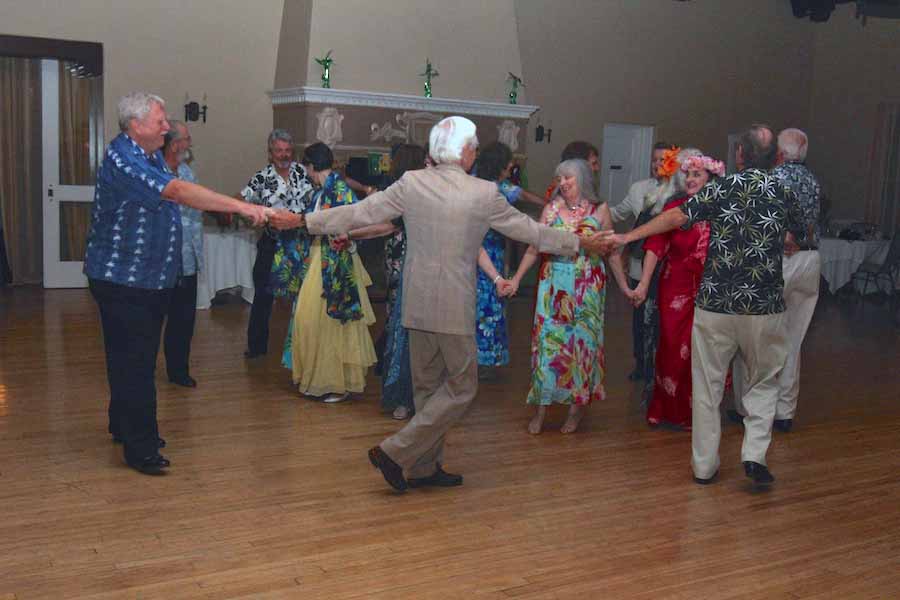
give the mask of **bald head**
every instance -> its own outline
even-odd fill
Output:
[[[784,161],[791,161],[800,162],[805,161],[808,148],[808,137],[803,131],[795,128],[789,128],[779,132],[777,143],[778,149]]]

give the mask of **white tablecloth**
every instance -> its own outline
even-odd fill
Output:
[[[223,232],[216,226],[205,226],[203,233],[204,266],[198,278],[197,309],[207,309],[218,291],[241,287],[241,297],[250,304],[253,300],[254,290],[252,271],[257,252],[256,243],[260,233],[252,228],[244,227],[236,231],[230,229]]]
[[[890,244],[888,240],[868,241],[848,241],[835,238],[821,238],[819,248],[821,263],[821,274],[828,283],[829,290],[832,294],[849,282],[862,263],[866,261],[881,263],[885,258]],[[877,292],[877,287],[870,284],[868,291],[872,293]]]

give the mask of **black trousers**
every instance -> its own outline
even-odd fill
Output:
[[[632,322],[633,354],[635,361],[635,371],[642,374],[644,371],[644,346],[643,342],[644,332],[644,303],[637,308],[633,309]],[[629,278],[629,283],[632,288],[636,287],[639,281]]]
[[[269,280],[276,248],[276,241],[264,231],[256,245],[258,250],[253,269],[254,297],[249,319],[247,335],[248,339],[248,351],[254,354],[264,354],[268,351],[269,324],[274,298],[269,289]]]
[[[126,461],[137,461],[158,453],[158,432],[156,391],[154,377],[163,321],[170,302],[171,290],[149,290],[125,286],[90,278],[88,286],[98,305],[102,323],[110,397],[109,410],[109,432],[123,440]]]
[[[195,323],[197,296],[197,274],[179,278],[178,283],[172,291],[164,333],[164,350],[167,374],[170,379],[189,375],[189,362],[191,342],[194,331]]]

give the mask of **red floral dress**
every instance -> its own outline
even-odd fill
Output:
[[[659,278],[657,302],[659,314],[659,337],[656,355],[653,395],[648,407],[647,421],[654,425],[665,422],[691,429],[691,415],[692,379],[691,372],[691,335],[694,313],[695,300],[702,276],[709,239],[709,225],[705,222],[699,222],[687,230],[678,229],[648,238],[644,245],[645,251],[652,251],[659,259],[662,265]],[[686,196],[668,202],[663,210],[673,210],[688,200]]]

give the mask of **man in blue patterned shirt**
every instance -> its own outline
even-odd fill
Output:
[[[695,482],[705,484],[714,481],[719,469],[718,447],[721,435],[720,404],[730,363],[738,353],[747,365],[744,426],[745,430],[741,455],[746,475],[758,486],[769,486],[774,480],[766,465],[766,453],[770,442],[777,398],[777,376],[784,364],[787,352],[784,311],[782,263],[786,231],[799,235],[803,232],[802,216],[790,192],[766,171],[773,165],[776,154],[775,136],[769,127],[753,125],[741,138],[736,157],[740,172],[707,185],[677,210],[665,211],[648,223],[624,235],[604,234],[612,247],[701,221],[710,223],[710,239],[704,271],[697,297],[692,336],[692,464]]]
[[[778,377],[778,399],[775,411],[774,428],[786,433],[792,429],[799,393],[800,350],[818,301],[821,262],[818,250],[821,186],[805,164],[808,147],[808,138],[802,130],[792,128],[781,131],[778,136],[778,147],[777,166],[769,172],[792,192],[801,213],[803,227],[796,239],[796,245],[786,248],[783,264],[785,315],[788,350],[785,365]],[[741,403],[743,392],[742,378],[745,368],[741,360],[735,359],[734,376],[735,407],[743,414]]]
[[[84,271],[99,309],[103,331],[108,381],[110,387],[109,430],[115,441],[123,443],[126,463],[143,474],[159,475],[170,462],[158,453],[164,443],[159,436],[156,412],[155,367],[163,320],[182,262],[180,203],[207,211],[237,212],[257,224],[265,222],[268,213],[265,208],[244,203],[175,177],[167,168],[160,149],[169,126],[165,113],[165,103],[160,97],[143,92],[135,92],[121,98],[118,104],[118,117],[121,133],[110,142],[98,174],[87,245]]]
[[[189,372],[189,362],[191,342],[194,330],[197,299],[197,278],[203,263],[203,230],[202,211],[181,204],[180,209],[182,232],[182,268],[173,291],[168,311],[163,339],[167,375],[170,382],[186,387],[196,387],[196,382]],[[196,183],[196,177],[185,160],[191,149],[192,139],[187,125],[180,121],[170,120],[170,130],[166,133],[162,152],[168,168],[182,180]]]

